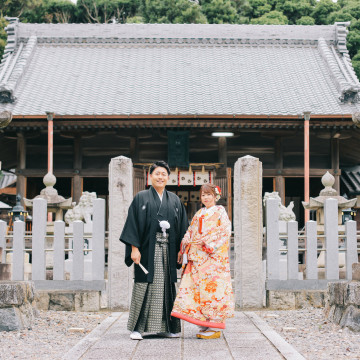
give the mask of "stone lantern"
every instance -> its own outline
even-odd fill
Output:
[[[54,186],[56,182],[56,177],[52,173],[48,173],[43,177],[43,182],[46,187],[40,191],[40,195],[36,196],[35,198],[31,200],[24,198],[24,203],[27,207],[32,208],[33,206],[33,200],[37,198],[44,198],[47,202],[47,211],[55,214],[55,220],[63,220],[63,210],[71,209],[73,207],[72,198],[65,199],[64,197],[59,195],[57,191],[53,186]],[[47,232],[53,232],[53,223],[48,223]]]
[[[9,111],[4,111],[0,113],[0,129],[2,129],[9,125],[12,120],[12,113]]]
[[[321,181],[324,187],[321,191],[319,196],[315,198],[310,198],[310,202],[302,202],[305,209],[316,210],[317,229],[317,233],[320,235],[324,234],[324,208],[325,200],[331,198],[338,200],[338,226],[339,232],[345,232],[345,225],[342,225],[343,221],[343,210],[352,207],[356,204],[357,198],[349,200],[344,197],[338,195],[337,191],[332,187],[335,182],[335,178],[328,171],[323,176]],[[325,267],[325,252],[321,250],[318,260],[318,267],[323,268]],[[340,267],[345,267],[345,255],[342,251],[339,254],[339,263]],[[322,248],[325,248],[325,240],[326,239],[322,238]]]
[[[356,204],[357,198],[349,200],[343,197],[338,195],[337,191],[332,187],[335,182],[335,177],[328,172],[323,176],[321,181],[324,187],[321,191],[319,196],[315,198],[310,198],[310,202],[302,202],[305,209],[316,210],[317,228],[319,233],[324,231],[324,208],[325,200],[329,198],[337,199],[338,203],[338,225],[342,226],[342,210],[353,207]],[[339,228],[340,231],[344,230],[344,227]]]
[[[31,200],[24,198],[24,204],[29,208],[33,208],[33,200],[37,198],[41,198],[47,200],[47,213],[55,213],[55,220],[63,220],[63,210],[70,209],[76,204],[72,202],[72,198],[65,199],[64,197],[59,195],[57,191],[53,186],[55,185],[56,181],[56,177],[51,173],[47,173],[44,177],[43,182],[46,187],[41,190],[40,194]],[[53,254],[48,252],[46,254],[46,265],[48,270],[51,270],[53,266]],[[54,222],[47,222],[47,234],[54,234]],[[53,238],[47,236],[46,241],[46,248],[53,248]]]

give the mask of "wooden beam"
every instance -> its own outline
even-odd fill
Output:
[[[293,169],[263,169],[263,177],[274,177],[278,176],[291,177],[304,177],[304,169],[302,168],[295,168]],[[341,175],[341,169],[311,169],[310,167],[310,177],[322,177],[328,170],[331,174],[335,175],[336,171],[339,171],[338,175]]]
[[[132,128],[135,129],[162,128],[209,128],[214,129],[218,128],[231,130],[240,129],[251,132],[252,131],[279,129],[292,131],[303,128],[303,122],[298,117],[270,116],[257,117],[247,116],[223,116],[219,115],[215,116],[175,116],[171,118],[151,116],[113,117],[109,116],[105,117],[62,117],[58,116],[53,130],[60,131],[80,130],[107,131],[113,129],[119,131]],[[350,117],[324,117],[312,115],[311,128],[339,127],[343,127],[355,130],[356,128]],[[28,131],[36,129],[47,130],[47,124],[42,117],[33,118],[33,122],[21,117],[13,120],[6,129],[7,132],[20,128]]]
[[[0,189],[0,194],[12,195],[16,195],[17,191],[16,187],[8,187]]]
[[[303,168],[286,168],[284,169],[263,169],[263,177],[274,177],[278,176],[291,177],[304,177],[304,172]],[[108,177],[108,168],[103,169],[81,169],[80,174],[78,174],[82,177]],[[341,170],[324,168],[325,169],[310,169],[310,177],[321,177],[328,171],[334,175],[336,170],[339,172],[338,175],[341,175]],[[24,169],[24,175],[28,177],[43,177],[46,173],[46,169]],[[75,173],[74,169],[61,169],[53,171],[56,177],[73,177]],[[151,163],[137,163],[133,165],[147,166]],[[203,164],[215,167],[219,167],[220,164],[216,163],[212,164]],[[202,164],[191,163],[191,167],[201,166]]]

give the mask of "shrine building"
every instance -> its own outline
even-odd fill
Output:
[[[322,188],[320,178],[328,170],[336,177],[336,189],[345,195],[354,184],[353,169],[360,164],[359,144],[360,130],[352,121],[353,114],[360,112],[359,82],[352,67],[346,46],[347,22],[323,26],[272,25],[134,24],[27,24],[12,18],[7,28],[8,42],[0,67],[0,112],[7,110],[13,114],[13,121],[0,134],[0,158],[3,170],[16,169],[16,189],[7,186],[0,189],[0,197],[17,193],[30,199],[36,196],[44,186],[42,180],[47,171],[48,133],[48,118],[53,116],[54,130],[54,173],[57,179],[56,188],[61,195],[78,201],[82,191],[95,191],[99,197],[108,198],[108,167],[111,158],[121,155],[131,158],[134,165],[134,193],[148,186],[147,170],[152,161],[161,159],[168,161],[173,172],[168,189],[179,194],[186,206],[190,218],[197,209],[200,184],[213,181],[223,188],[222,204],[226,205],[231,218],[233,171],[234,162],[240,157],[250,155],[259,158],[263,165],[263,191],[278,191],[286,205],[293,199],[299,223],[303,222],[304,178],[304,123],[309,120],[310,168],[310,196],[316,197]]]

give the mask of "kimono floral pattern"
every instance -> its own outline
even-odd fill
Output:
[[[204,214],[204,209],[199,210],[195,215],[181,243],[181,253],[187,252],[188,262],[183,272],[178,294],[174,304],[172,315],[198,325],[202,325],[212,327],[225,328],[225,319],[233,316],[234,312],[234,307],[233,292],[231,282],[230,268],[228,252],[229,248],[229,241],[231,233],[231,223],[223,206],[214,206]],[[198,245],[191,243],[199,239],[203,241],[203,245]]]

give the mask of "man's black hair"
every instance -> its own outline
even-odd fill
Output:
[[[170,174],[170,169],[168,164],[164,161],[160,160],[161,161],[156,161],[151,165],[150,170],[150,174],[152,174],[154,170],[158,167],[161,167],[166,169],[169,176]]]

